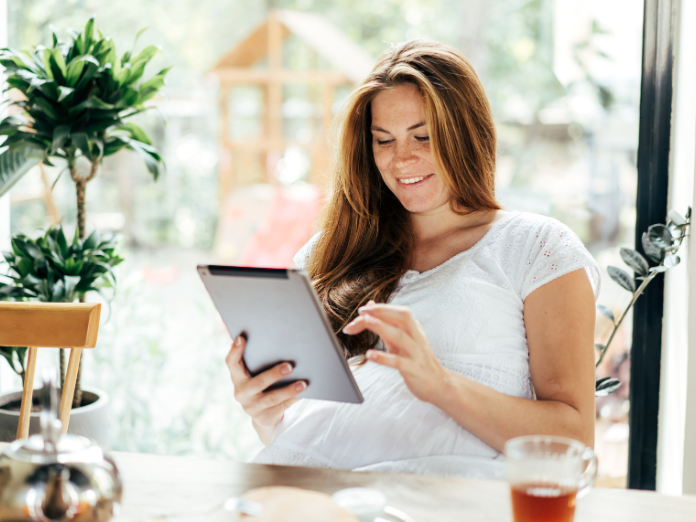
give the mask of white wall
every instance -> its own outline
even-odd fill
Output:
[[[665,283],[665,310],[663,326],[663,341],[658,438],[657,490],[665,494],[680,495],[684,493],[696,494],[696,242],[687,239],[679,253],[683,263],[667,273]],[[675,53],[674,88],[672,112],[672,138],[670,158],[670,180],[668,208],[683,213],[695,202],[694,184],[696,157],[696,51],[696,32],[692,29],[696,23],[696,2],[692,0],[681,0],[677,6]]]
[[[10,227],[10,207],[9,194],[8,194],[1,198],[0,199],[0,250],[4,250],[9,248]],[[4,47],[8,45],[7,30],[7,0],[0,0],[0,47]]]

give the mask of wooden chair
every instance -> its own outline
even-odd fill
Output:
[[[70,355],[60,402],[59,413],[63,434],[67,432],[82,348],[95,348],[97,338],[101,306],[97,303],[47,303],[25,302],[0,302],[0,346],[29,346],[17,437],[18,439],[28,437],[32,400],[34,375],[38,348],[71,348]]]

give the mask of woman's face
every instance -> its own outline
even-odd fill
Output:
[[[371,102],[372,116],[371,128],[374,159],[384,181],[405,208],[412,213],[426,213],[448,204],[450,195],[443,182],[441,174],[435,166],[430,146],[428,125],[425,120],[423,105],[417,88],[411,84],[403,84],[379,92]]]

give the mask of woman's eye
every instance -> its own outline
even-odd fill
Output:
[[[380,145],[385,145],[392,142],[394,140],[377,140],[377,143]]]
[[[425,142],[429,141],[429,136],[425,136],[421,137],[420,136],[416,136],[416,140],[418,141]]]

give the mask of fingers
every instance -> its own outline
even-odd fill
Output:
[[[376,350],[368,350],[366,353],[366,357],[370,360],[378,364],[386,366],[397,369],[399,369],[402,358],[396,355],[383,352]]]
[[[230,372],[233,382],[237,385],[250,377],[250,376],[244,364],[242,357],[246,344],[246,340],[242,335],[236,337],[225,359],[226,364]]]
[[[383,321],[404,330],[412,336],[416,334],[419,328],[419,324],[408,307],[388,304],[379,304],[371,302],[365,306],[358,308],[359,315],[371,315],[378,318]]]
[[[388,350],[391,351],[395,348],[408,350],[410,346],[409,341],[414,341],[407,335],[403,329],[391,325],[372,315],[362,315],[357,318],[346,326],[343,331],[347,334],[354,335],[366,330],[368,330],[380,336]]]
[[[277,413],[281,413],[295,402],[288,402],[292,399],[299,400],[294,398],[307,389],[307,383],[304,381],[298,381],[287,386],[263,394],[257,397],[245,410],[249,415],[258,420],[258,418],[267,415],[273,416]],[[284,405],[284,407],[279,409],[278,407]]]
[[[268,370],[248,380],[245,386],[247,394],[252,395],[259,394],[275,383],[291,374],[293,372],[293,368],[291,364],[285,362],[279,364]]]

